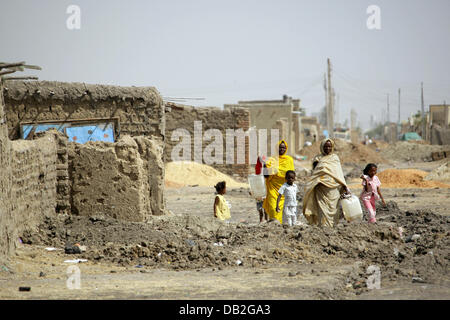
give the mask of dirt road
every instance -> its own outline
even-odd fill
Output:
[[[36,232],[22,235],[23,242],[9,262],[0,262],[0,299],[450,299],[450,277],[448,271],[450,256],[450,188],[428,189],[382,189],[389,207],[377,210],[378,225],[369,225],[364,221],[352,223],[342,222],[334,229],[300,226],[287,228],[276,223],[260,223],[255,201],[249,195],[247,189],[229,189],[226,196],[231,205],[232,218],[229,223],[222,223],[213,218],[214,188],[208,187],[166,188],[168,215],[154,218],[146,223],[128,223],[99,215],[90,218],[73,216],[48,217]],[[87,246],[87,251],[81,254],[64,254],[64,244],[76,242]],[[369,289],[374,273],[368,272],[369,266],[376,266],[380,272],[380,289]],[[359,194],[360,187],[357,180],[349,180],[353,194]],[[63,261],[76,258],[87,259],[86,263],[71,264]],[[430,171],[438,164],[424,163],[418,168]],[[79,268],[80,274],[68,273],[69,266]],[[18,291],[21,286],[32,287],[29,292]],[[77,282],[79,278],[80,289],[71,289]],[[46,251],[46,247],[55,247],[56,251]],[[398,233],[401,226],[403,234]]]

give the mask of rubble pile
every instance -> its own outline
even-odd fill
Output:
[[[114,263],[125,266],[137,265],[153,268],[167,268],[176,270],[205,268],[246,267],[260,267],[264,265],[296,263],[323,263],[331,266],[341,264],[358,263],[358,267],[348,278],[351,283],[360,283],[367,278],[366,269],[371,265],[379,266],[384,281],[420,279],[425,282],[432,282],[447,274],[449,269],[450,233],[450,217],[440,216],[427,211],[401,212],[395,202],[387,202],[387,208],[380,208],[377,215],[378,223],[372,226],[363,221],[350,223],[343,221],[334,229],[309,226],[286,227],[275,222],[251,225],[245,224],[224,223],[213,218],[205,218],[193,216],[180,216],[158,217],[148,223],[119,221],[109,217],[100,216],[96,217],[67,216],[56,218],[47,218],[40,227],[39,232],[21,235],[24,243],[49,245],[62,248],[75,243],[85,246],[86,250],[77,256],[92,261]],[[366,290],[364,286],[355,285],[355,290]]]

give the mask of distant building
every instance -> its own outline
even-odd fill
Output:
[[[305,115],[304,111],[300,106],[300,99],[293,99],[285,94],[282,100],[262,100],[240,101],[236,104],[224,104],[224,110],[231,109],[238,107],[247,108],[250,112],[250,127],[253,127],[257,129],[266,129],[267,131],[268,142],[267,146],[269,147],[271,139],[270,136],[270,129],[279,129],[279,138],[286,140],[289,146],[287,154],[294,155],[303,147],[303,140],[301,135],[302,127],[301,117]]]
[[[445,104],[443,105],[430,105],[429,110],[429,116],[427,126],[427,139],[431,144],[444,145],[450,145],[450,105]]]
[[[430,125],[436,124],[444,128],[448,128],[450,124],[450,105],[431,105],[429,106],[430,114]]]

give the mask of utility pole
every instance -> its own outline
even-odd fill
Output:
[[[336,107],[335,112],[336,118],[335,116],[336,122],[337,123],[339,124],[340,123],[339,120],[339,107],[340,109],[339,100],[339,94],[337,94],[336,97]]]
[[[400,101],[401,90],[399,87],[398,92],[398,124],[400,124],[400,112],[401,108],[400,110],[401,106]]]
[[[328,94],[327,81],[327,77],[325,72],[324,74],[324,81],[323,85],[325,93],[325,104],[327,115],[328,118]]]
[[[444,122],[445,120],[444,125],[445,129],[448,129],[448,119],[449,117],[448,113],[449,111],[447,107],[446,101],[444,99]]]
[[[423,86],[423,82],[421,82],[421,111],[422,133],[422,139],[426,140],[427,139],[426,132],[426,121],[424,107],[424,101]]]
[[[352,108],[350,117],[351,119],[351,127],[350,134],[352,143],[356,143],[355,144],[358,142],[358,137],[356,127],[357,115],[356,111]]]
[[[331,63],[329,58],[328,57],[327,62],[328,78],[327,76],[328,83],[327,88],[328,86],[328,94],[327,115],[327,123],[329,135],[330,138],[334,138],[334,120],[333,115],[334,117],[333,100],[334,95],[333,93],[331,85]]]
[[[389,124],[390,122],[390,118],[389,103],[389,94],[387,94],[387,111],[386,120]]]

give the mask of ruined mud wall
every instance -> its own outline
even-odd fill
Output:
[[[76,83],[41,81],[28,82],[24,81],[9,81],[3,90],[6,107],[5,109],[10,139],[14,140],[20,138],[20,122],[27,122],[57,120],[68,120],[98,118],[119,118],[121,135],[139,136],[140,135],[163,139],[164,135],[164,108],[162,99],[156,89],[152,87],[125,87]]]
[[[55,216],[56,194],[57,137],[58,133],[46,133],[31,141],[20,140],[16,141],[9,141],[7,134],[7,128],[3,106],[3,96],[0,94],[0,199],[0,260],[14,252],[19,237],[25,232],[32,232],[43,220],[45,216]]]
[[[14,241],[16,238],[16,234],[14,226],[14,218],[11,209],[11,184],[12,180],[11,167],[11,151],[10,142],[8,138],[8,134],[5,114],[4,109],[4,103],[3,96],[0,91],[0,165],[1,170],[0,179],[0,261],[6,257],[14,248]],[[0,79],[0,90],[4,87]]]
[[[244,133],[248,131],[250,124],[250,114],[248,110],[243,108],[236,108],[224,110],[214,107],[200,108],[168,103],[166,106],[166,141],[164,155],[166,161],[172,161],[172,149],[182,141],[172,141],[172,136],[175,129],[185,129],[191,134],[191,162],[196,159],[194,144],[194,121],[201,121],[202,125],[202,134],[204,135],[207,130],[212,129],[217,129],[223,134],[223,159],[222,164],[212,164],[206,163],[218,170],[229,175],[234,176],[246,177],[251,169],[249,162],[249,146],[248,139],[245,139],[245,146],[242,148],[245,153],[245,164],[237,164],[236,158],[237,144],[236,138],[234,143],[235,149],[234,164],[226,164],[226,129],[243,129]],[[202,140],[202,154],[206,147],[212,143],[212,140]],[[201,158],[197,153],[197,159]]]
[[[145,221],[152,215],[164,215],[164,165],[162,161],[163,149],[161,142],[143,137],[122,136],[117,143],[95,142],[89,142],[85,144],[69,143],[68,147],[69,171],[69,179],[71,183],[71,208],[73,214],[85,216],[106,215],[117,219],[129,221]]]
[[[55,138],[56,146],[57,159],[56,166],[56,181],[57,185],[56,206],[56,214],[71,214],[70,201],[70,192],[71,184],[69,179],[68,166],[68,141],[67,136],[55,130],[52,130]]]
[[[11,189],[12,211],[19,235],[25,231],[31,231],[36,228],[38,224],[42,222],[45,216],[55,216],[56,200],[57,195],[56,184],[57,147],[55,135],[47,132],[45,135],[32,141],[19,140],[15,141],[11,141],[11,166],[13,179]]]

